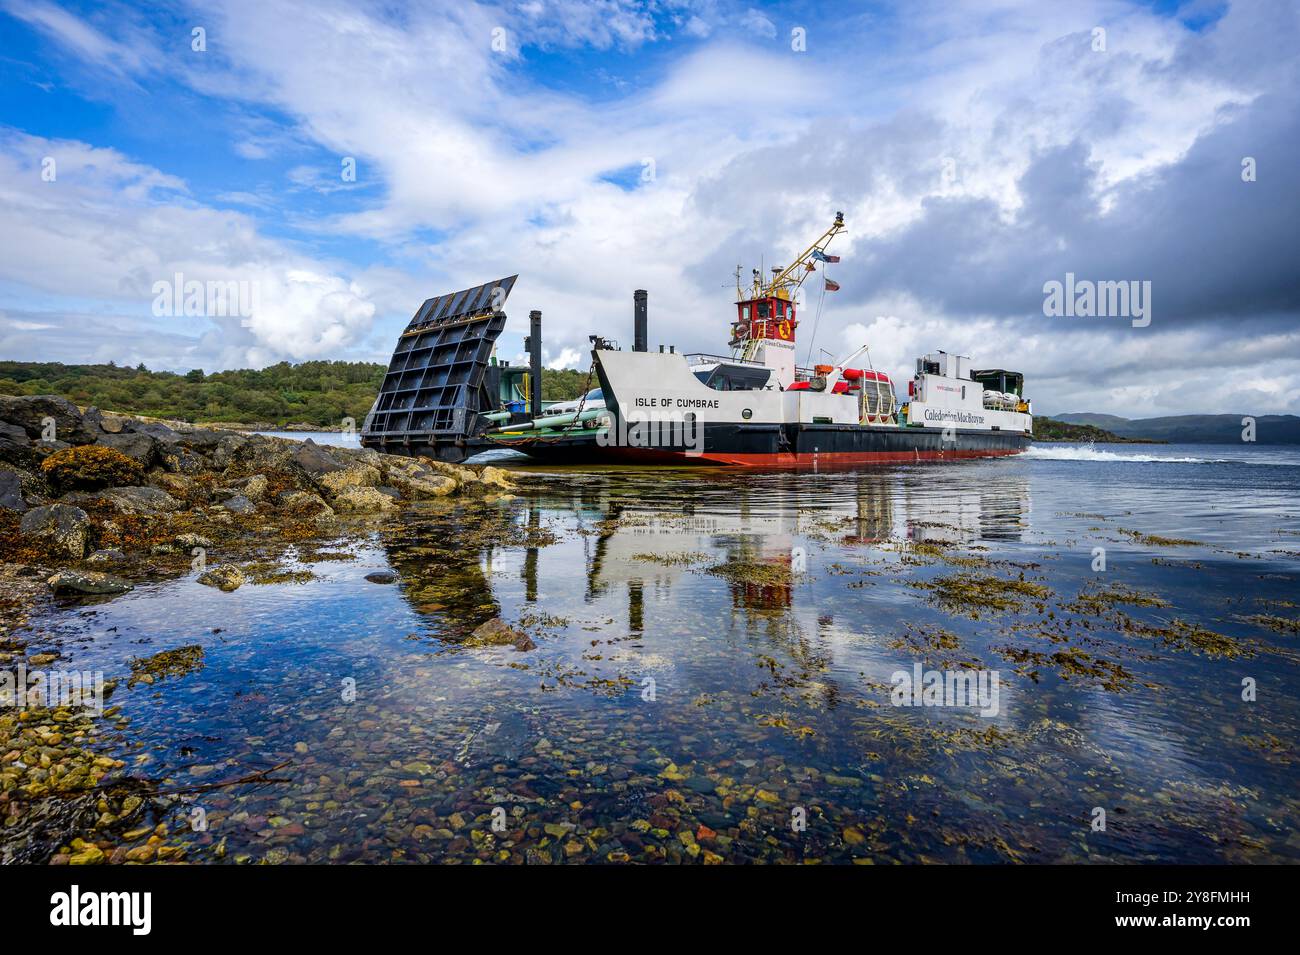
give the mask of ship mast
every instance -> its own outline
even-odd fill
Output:
[[[751,291],[749,297],[754,299],[776,295],[785,298],[792,298],[792,292],[800,287],[808,274],[816,269],[811,260],[814,252],[823,252],[833,238],[846,229],[842,212],[837,212],[834,223],[788,266],[775,275],[769,283],[763,285],[761,272],[755,271]],[[739,283],[739,267],[736,279]]]
[[[767,282],[759,269],[752,270],[752,282],[748,289],[740,289],[740,268],[737,269],[737,311],[730,342],[734,357],[766,365],[774,370],[776,382],[784,387],[795,381],[800,373],[795,364],[794,351],[797,324],[795,295],[809,274],[815,271],[817,261],[838,262],[838,256],[829,256],[823,251],[834,237],[845,229],[843,213],[837,211],[833,224],[786,267],[773,267],[772,278]],[[837,287],[827,279],[828,290]]]

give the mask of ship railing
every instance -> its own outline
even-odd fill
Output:
[[[704,353],[688,353],[685,357],[689,366],[693,368],[705,365],[714,365],[722,363],[744,365],[756,367],[766,367],[763,362],[726,356],[721,356]]]

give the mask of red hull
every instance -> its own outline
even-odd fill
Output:
[[[1019,450],[990,449],[986,450],[912,451],[888,452],[880,451],[848,452],[757,454],[706,452],[689,460],[704,461],[733,466],[759,467],[801,468],[842,465],[891,463],[905,463],[1005,456],[1023,453]]]
[[[696,454],[663,449],[616,447],[597,448],[593,442],[521,444],[517,449],[549,462],[574,463],[683,466],[721,466],[782,469],[796,469],[895,463],[910,463],[1007,456],[1022,453],[1023,449],[971,449],[884,451],[853,451],[805,453],[752,453],[711,450]],[[503,441],[500,446],[511,446]]]

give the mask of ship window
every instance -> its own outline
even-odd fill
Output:
[[[747,303],[741,306],[741,315],[743,320],[748,320],[750,316],[750,307]]]
[[[761,302],[757,303],[757,317],[761,319],[766,319],[769,315],[769,304],[766,300]]]

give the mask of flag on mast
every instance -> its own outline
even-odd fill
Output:
[[[836,291],[840,290],[840,285],[829,278],[824,279],[826,291]]]
[[[836,255],[829,255],[823,252],[819,249],[814,249],[811,254],[812,258],[827,263],[840,263],[840,256]]]

